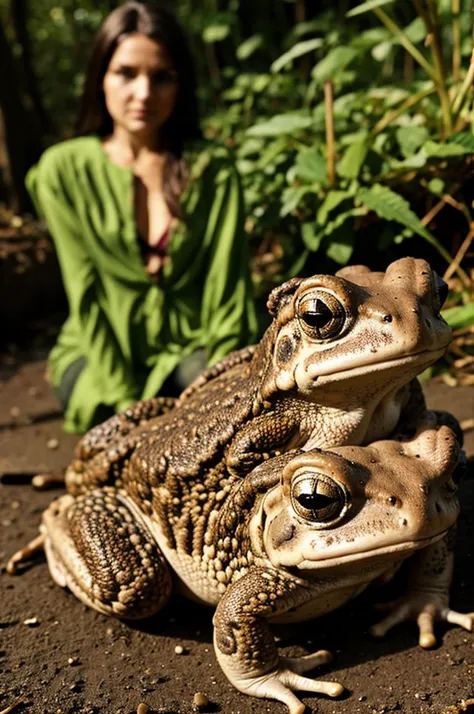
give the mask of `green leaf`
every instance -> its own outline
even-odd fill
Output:
[[[420,150],[418,153],[413,155],[402,161],[394,160],[390,161],[390,167],[394,169],[400,169],[404,170],[409,169],[415,169],[423,167],[427,162],[427,157],[423,150]]]
[[[326,255],[340,265],[346,265],[349,261],[354,249],[354,232],[348,232],[344,231],[344,234],[337,238],[332,238],[326,251]]]
[[[257,166],[262,169],[275,160],[278,155],[289,148],[287,140],[285,136],[284,138],[279,138],[274,141],[267,146],[261,155],[257,162]]]
[[[451,143],[441,144],[431,140],[425,142],[422,148],[423,153],[429,158],[447,158],[459,156],[473,153],[471,149],[456,143]]]
[[[359,189],[355,197],[377,214],[380,218],[391,221],[395,221],[408,228],[438,247],[438,242],[411,209],[409,204],[404,198],[387,187],[376,183],[372,187]]]
[[[273,62],[271,66],[271,71],[277,73],[293,60],[319,48],[324,44],[322,38],[315,38],[308,40],[299,42]]]
[[[367,137],[361,137],[348,147],[341,160],[337,165],[337,172],[339,176],[350,179],[357,178],[369,150],[369,143]]]
[[[302,240],[305,246],[311,251],[316,252],[319,248],[324,235],[320,230],[318,225],[313,222],[308,222],[301,225],[301,232]]]
[[[435,177],[428,182],[428,188],[430,192],[438,196],[443,194],[445,190],[445,182],[441,179]]]
[[[276,115],[269,120],[253,126],[247,130],[246,134],[250,136],[263,136],[267,137],[276,136],[286,133],[290,133],[311,127],[313,121],[311,117],[290,112],[284,114]]]
[[[463,147],[473,153],[474,153],[474,135],[469,132],[461,132],[459,133],[453,134],[448,137],[447,142],[449,144],[455,144]]]
[[[291,186],[283,190],[282,201],[282,206],[280,210],[280,216],[284,217],[293,212],[298,206],[305,194],[315,192],[315,187],[308,185],[295,187]]]
[[[254,52],[262,46],[263,42],[263,35],[259,34],[255,34],[250,37],[240,44],[236,51],[236,55],[239,60],[245,60],[249,58]]]
[[[410,24],[404,28],[404,33],[412,43],[416,44],[423,41],[427,34],[425,23],[421,17],[416,17]]]
[[[441,314],[452,329],[458,329],[474,325],[474,303],[471,302],[465,305],[456,306],[443,310]]]
[[[328,221],[329,213],[339,206],[343,201],[353,197],[353,193],[350,191],[334,190],[330,190],[327,194],[318,211],[317,218],[319,225],[325,224]]]
[[[210,44],[224,40],[228,36],[230,32],[230,24],[212,24],[204,28],[202,35],[203,40],[206,44]]]
[[[412,156],[422,145],[426,140],[429,134],[428,129],[423,126],[402,126],[397,128],[396,133],[396,137],[402,153],[405,158]]]
[[[383,6],[391,3],[395,0],[367,0],[367,1],[356,7],[346,13],[346,17],[351,17],[362,14],[366,13],[374,8]]]
[[[314,79],[322,83],[328,79],[334,79],[335,75],[345,69],[354,59],[358,54],[358,50],[354,48],[346,46],[340,46],[332,49],[328,53],[322,60],[315,65],[312,71],[312,75]]]
[[[326,165],[325,159],[318,150],[307,150],[298,153],[296,160],[297,172],[297,176],[304,181],[311,183],[317,182],[325,184],[327,180]]]

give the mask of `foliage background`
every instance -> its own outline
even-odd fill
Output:
[[[314,2],[302,0],[177,0],[166,3],[177,15],[189,34],[198,70],[203,124],[206,134],[234,147],[244,183],[247,211],[246,229],[252,247],[254,283],[258,296],[290,275],[332,271],[349,262],[364,262],[377,269],[403,254],[423,255],[452,282],[455,325],[461,329],[474,321],[472,302],[472,192],[473,123],[472,4],[467,0],[370,0],[366,2]],[[92,35],[106,14],[119,3],[107,0],[0,0],[0,19],[5,38],[4,51],[10,51],[17,89],[0,85],[0,97],[6,133],[14,149],[15,162],[9,161],[15,191],[4,187],[2,192],[16,212],[29,207],[20,187],[24,173],[45,146],[71,134]],[[19,94],[16,109],[7,104],[16,90]]]

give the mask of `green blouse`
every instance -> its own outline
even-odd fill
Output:
[[[97,135],[64,141],[48,149],[27,176],[27,185],[39,214],[46,220],[55,244],[69,305],[69,316],[49,357],[53,385],[59,385],[66,369],[80,357],[86,357],[86,364],[75,385],[65,415],[65,431],[84,432],[94,423],[94,414],[101,404],[117,412],[138,400],[156,396],[166,378],[186,355],[204,347],[209,365],[254,340],[257,328],[248,268],[248,244],[243,228],[243,202],[239,178],[227,148],[208,142],[198,142],[186,156],[190,170],[190,180],[181,201],[185,222],[178,222],[172,231],[166,247],[167,260],[158,281],[146,273],[139,246],[134,211],[134,187],[133,168],[117,166],[109,160]]]

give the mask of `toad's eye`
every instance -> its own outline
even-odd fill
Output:
[[[298,307],[298,313],[303,330],[310,336],[321,340],[333,338],[337,336],[343,329],[345,322],[346,314],[343,306],[335,296],[330,293],[321,292],[305,297],[300,303]]]
[[[298,476],[294,481],[291,488],[291,500],[293,508],[299,516],[312,523],[312,525],[323,527],[331,525],[341,519],[349,507],[349,495],[343,485],[324,474],[309,471]]]

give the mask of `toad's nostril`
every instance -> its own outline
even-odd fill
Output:
[[[440,303],[440,307],[442,307],[447,297],[449,288],[446,282],[441,278],[437,275],[437,289]]]

